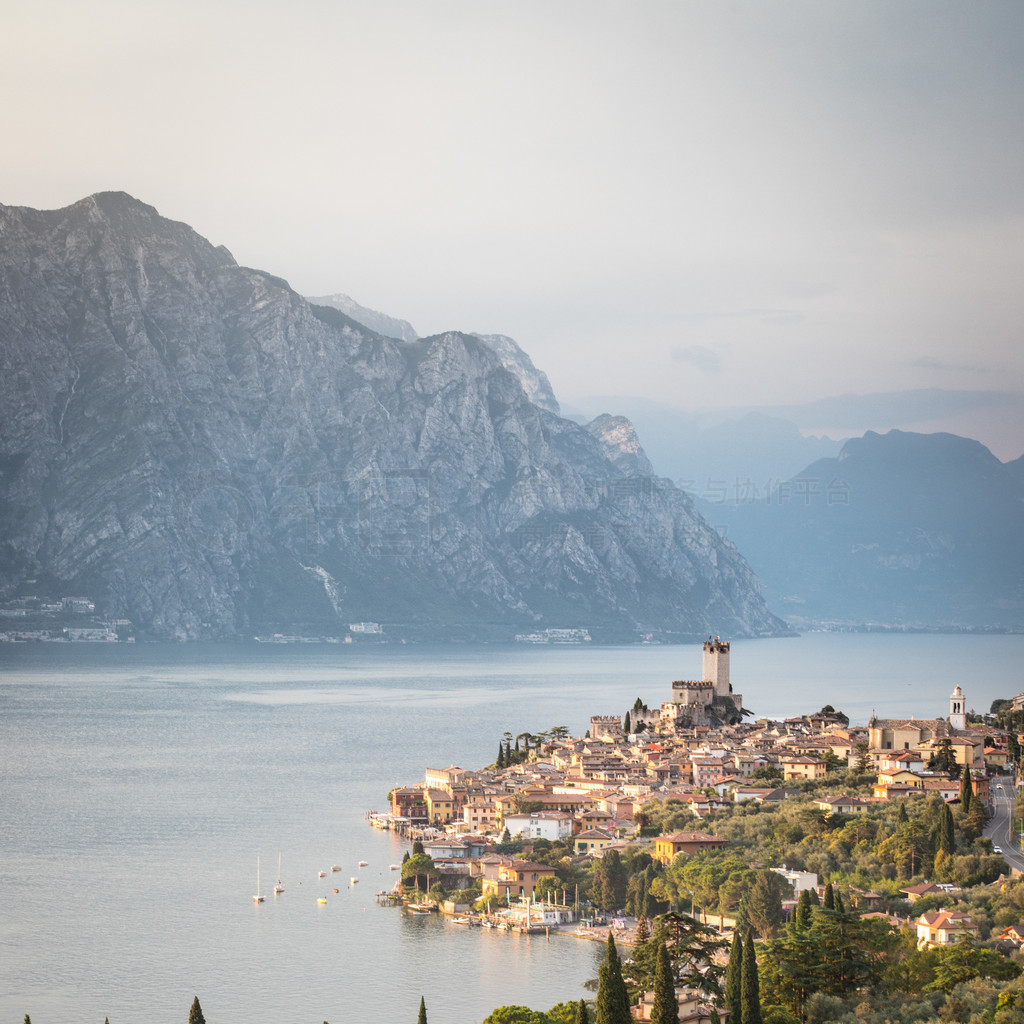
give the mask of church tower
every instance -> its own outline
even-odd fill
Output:
[[[730,643],[721,641],[719,637],[703,642],[703,680],[713,682],[716,696],[728,696],[732,693],[729,670],[729,657]]]
[[[957,731],[964,731],[967,725],[966,714],[966,703],[965,696],[960,686],[957,685],[950,697],[950,712],[948,721],[952,730]]]

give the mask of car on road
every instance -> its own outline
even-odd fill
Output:
[[[996,854],[1002,854],[1003,850],[998,846],[993,846],[993,852]]]

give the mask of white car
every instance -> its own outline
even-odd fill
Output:
[[[1003,852],[1000,846],[993,846],[993,852],[996,854],[1002,854]]]

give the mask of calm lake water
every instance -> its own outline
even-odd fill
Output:
[[[375,906],[374,892],[391,884],[406,846],[364,824],[365,809],[383,809],[389,788],[422,780],[425,767],[478,767],[494,760],[501,732],[539,731],[562,723],[580,735],[591,714],[623,714],[638,695],[651,705],[668,698],[672,679],[700,677],[700,647],[599,647],[294,645],[3,645],[0,658],[0,1018],[54,1024],[182,1024],[195,994],[211,1024],[339,1024],[365,1016],[414,1021],[421,994],[435,1024],[473,1024],[501,1004],[522,1003],[540,1009],[587,994],[581,984],[596,974],[601,947],[571,938],[509,937]],[[808,634],[800,638],[739,642],[732,649],[732,683],[754,714],[780,718],[832,704],[860,723],[870,715],[936,717],[948,714],[948,694],[959,683],[977,711],[1023,690],[1024,637]],[[258,856],[263,893],[273,888],[280,852],[285,893],[253,905]],[[343,870],[320,881],[316,872],[337,864]]]

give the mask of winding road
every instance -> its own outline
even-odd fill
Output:
[[[1016,802],[1016,789],[1011,777],[1007,776],[991,781],[992,813],[984,831],[985,835],[991,837],[994,845],[1000,847],[1003,857],[1011,867],[1024,872],[1024,853],[1021,848],[1019,821],[1014,818]]]

